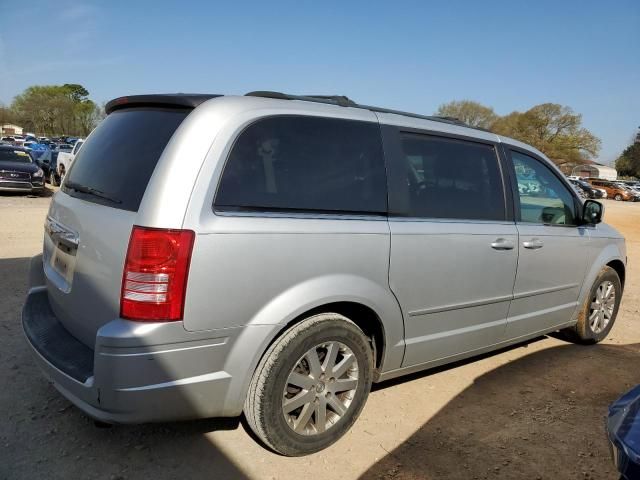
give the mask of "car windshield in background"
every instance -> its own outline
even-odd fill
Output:
[[[0,148],[0,162],[11,162],[28,163],[32,163],[32,159],[28,152],[22,150],[18,150],[10,148]]]
[[[65,193],[93,202],[130,211],[137,211],[150,178],[161,155],[176,129],[188,114],[189,110],[147,108],[117,110],[106,117],[91,135],[90,139],[83,144],[76,157],[63,185]]]

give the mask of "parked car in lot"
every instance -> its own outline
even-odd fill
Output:
[[[32,262],[29,291],[21,320],[35,359],[62,394],[90,416],[105,422],[126,423],[245,415],[252,430],[267,446],[284,455],[304,455],[325,448],[341,437],[357,419],[373,383],[462,359],[558,330],[575,342],[590,344],[604,340],[615,322],[625,281],[626,249],[622,235],[601,221],[602,205],[593,200],[581,201],[561,172],[543,154],[528,145],[453,121],[360,105],[344,97],[301,97],[269,92],[256,92],[243,96],[189,95],[144,95],[115,99],[106,105],[107,116],[84,143],[60,189],[52,199],[45,226],[43,255]]]
[[[625,182],[616,182],[619,187],[625,189],[630,192],[635,197],[634,201],[640,201],[640,189],[637,185]]]
[[[44,187],[44,172],[36,163],[31,156],[29,150],[21,147],[0,145],[0,191],[20,191],[36,193],[43,191]]]
[[[577,188],[583,194],[585,198],[600,199],[604,197],[605,192],[602,190],[596,188],[587,182],[583,180],[570,178],[569,182]]]
[[[80,139],[75,142],[70,151],[69,152],[65,146],[63,149],[62,145],[58,148],[57,165],[57,173],[58,177],[62,180],[65,176],[71,166],[72,163],[80,149],[83,143],[83,139]],[[62,144],[66,146],[70,144]]]
[[[640,385],[638,385],[610,405],[606,425],[613,461],[621,475],[621,480],[635,480],[640,478]]]
[[[618,185],[613,181],[598,179],[588,179],[589,183],[596,188],[600,188],[604,189],[607,193],[608,198],[611,198],[617,201],[634,201],[634,195],[626,189]]]

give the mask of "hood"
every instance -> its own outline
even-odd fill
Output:
[[[39,168],[37,164],[33,163],[16,162],[8,161],[0,161],[0,170],[12,171],[28,173],[33,173],[37,172]]]

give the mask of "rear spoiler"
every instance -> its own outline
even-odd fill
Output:
[[[179,93],[175,94],[155,94],[127,96],[119,97],[108,102],[105,106],[105,113],[109,114],[116,110],[128,108],[153,107],[165,108],[192,109],[204,102],[210,99],[222,96],[217,94],[190,94]]]

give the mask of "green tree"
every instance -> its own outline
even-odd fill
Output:
[[[456,118],[473,127],[477,127],[490,129],[498,117],[492,108],[483,105],[477,102],[469,100],[463,100],[459,101],[453,101],[440,105],[435,115],[439,116]]]
[[[636,142],[626,148],[616,161],[615,164],[616,169],[621,176],[631,176],[640,178],[640,134]]]
[[[511,137],[529,144],[541,151],[554,161],[577,162],[588,160],[599,153],[601,141],[589,131],[582,126],[582,116],[576,113],[569,107],[551,103],[546,103],[533,107],[525,112],[513,112],[503,117],[498,118],[492,125],[491,130],[499,134]]]
[[[95,126],[99,118],[96,104],[88,98],[89,93],[82,85],[74,84],[65,84],[63,85],[38,85],[29,87],[21,94],[16,96],[11,106],[11,110],[17,121],[29,126],[30,130],[48,135],[60,134],[79,135],[86,136]]]
[[[82,85],[76,84],[64,84],[62,87],[63,89],[70,97],[74,102],[81,102],[87,99],[89,92]]]
[[[8,124],[14,122],[14,117],[13,113],[10,108],[6,107],[4,104],[0,104],[0,125]]]

